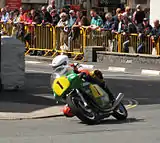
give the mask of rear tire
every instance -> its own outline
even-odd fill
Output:
[[[112,115],[114,117],[118,120],[126,120],[128,116],[128,113],[125,107],[121,102],[119,106],[118,105],[117,111],[116,109]],[[118,111],[119,110],[121,111]]]
[[[88,109],[91,111],[91,116],[90,116],[86,113],[88,112],[84,110],[80,102],[82,102],[80,98],[77,94],[78,93],[73,93],[73,94],[68,96],[66,100],[67,103],[71,109],[72,113],[78,117],[82,122],[86,124],[91,125],[98,123],[99,119],[98,118],[97,112],[96,114],[92,109]],[[79,98],[79,102],[78,99],[75,98]]]

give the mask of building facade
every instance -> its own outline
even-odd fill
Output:
[[[0,8],[4,7],[5,5],[5,0],[0,0]]]
[[[143,9],[148,8],[150,8],[150,0],[129,0],[127,1],[127,5],[129,5],[132,9],[136,9],[135,8],[137,4],[141,4]]]

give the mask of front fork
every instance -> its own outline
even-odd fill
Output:
[[[76,89],[77,94],[79,95],[83,102],[85,107],[87,107],[87,105],[88,105],[83,97],[83,95],[78,91],[80,90]]]

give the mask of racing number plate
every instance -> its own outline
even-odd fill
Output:
[[[58,78],[54,80],[54,82],[52,86],[53,91],[59,96],[60,96],[67,90],[70,85],[70,83],[68,79],[64,76],[59,78]]]
[[[91,88],[92,93],[96,99],[97,98],[103,96],[103,93],[101,89],[98,85],[94,84],[95,85],[90,85],[90,90]]]

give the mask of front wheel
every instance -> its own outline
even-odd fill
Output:
[[[92,109],[87,106],[87,108],[85,105],[81,99],[81,98],[78,94],[74,92],[74,93],[71,94],[73,95],[69,95],[66,100],[67,103],[71,109],[72,113],[78,117],[81,121],[89,125],[95,124],[98,123],[99,119],[98,118],[98,114],[92,110]]]
[[[120,103],[118,107],[114,112],[112,115],[114,117],[118,120],[126,120],[128,116],[128,113],[124,105],[122,104],[124,103]]]

